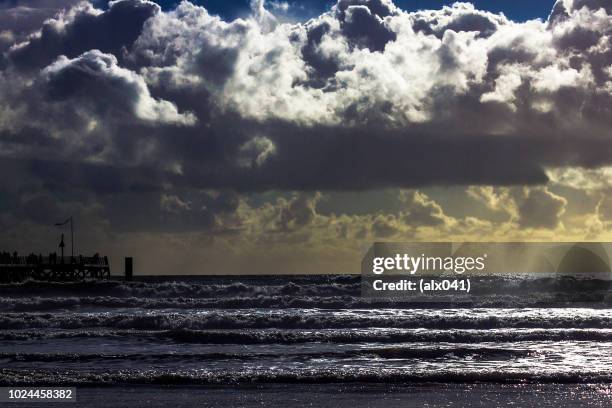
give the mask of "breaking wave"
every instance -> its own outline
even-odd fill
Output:
[[[580,279],[573,277],[547,277],[543,278],[507,277],[478,277],[473,285],[472,297],[459,301],[455,298],[438,296],[433,299],[418,297],[399,299],[370,299],[361,297],[361,281],[359,276],[317,276],[313,277],[293,277],[289,280],[276,277],[240,277],[239,281],[210,277],[184,280],[123,282],[115,281],[101,281],[62,283],[55,283],[28,281],[23,283],[0,285],[0,311],[20,311],[71,310],[93,308],[201,309],[236,308],[324,308],[328,309],[347,308],[426,308],[438,305],[449,307],[509,307],[595,305],[602,307],[612,305],[612,297],[608,292],[609,282],[596,279]]]
[[[591,279],[502,277],[480,279],[472,303],[397,301],[361,298],[361,278],[353,276],[324,276],[278,277],[215,277],[150,279],[134,282],[23,283],[0,286],[0,385],[81,385],[178,384],[339,383],[426,383],[430,382],[493,383],[535,382],[568,383],[612,382],[612,309],[607,308],[608,282]]]
[[[106,329],[88,330],[60,330],[56,331],[24,330],[0,330],[0,341],[17,341],[47,339],[111,338],[120,339],[130,339],[139,338],[154,341],[171,341],[177,343],[222,344],[281,344],[326,343],[348,344],[361,343],[437,342],[454,343],[500,342],[549,341],[612,341],[612,329],[488,329],[484,330],[464,329],[452,330],[412,329],[377,329],[368,329],[281,330],[275,329],[235,330],[204,330],[182,329],[149,331],[145,330],[110,330]]]
[[[190,329],[194,330],[215,329],[252,329],[273,328],[290,329],[357,328],[379,327],[398,328],[467,329],[518,328],[612,328],[612,311],[592,309],[470,309],[466,310],[454,309],[419,309],[408,311],[386,310],[341,310],[334,312],[317,311],[316,309],[289,309],[264,311],[237,310],[212,311],[189,313],[61,313],[5,313],[0,316],[0,327],[7,329],[71,329],[104,327],[121,329],[160,330]]]
[[[585,369],[581,371],[555,372],[524,370],[505,371],[481,369],[477,370],[435,370],[371,368],[336,368],[332,370],[322,369],[252,369],[230,370],[127,370],[96,373],[85,373],[74,370],[48,372],[0,369],[0,385],[16,385],[97,386],[123,384],[196,385],[214,384],[223,385],[247,383],[251,384],[266,383],[309,383],[314,384],[339,383],[516,383],[612,383],[612,376],[609,372]]]

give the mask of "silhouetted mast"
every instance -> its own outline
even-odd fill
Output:
[[[62,232],[61,236],[61,240],[59,246],[59,247],[61,251],[61,261],[63,264],[64,258],[64,249],[65,245],[64,240],[64,235]]]
[[[71,241],[71,258],[74,258],[74,242],[73,223],[73,218],[71,215],[70,218],[65,221],[61,223],[56,223],[55,226],[62,226],[68,224],[66,223],[70,223]],[[63,234],[62,236],[62,243],[63,241]]]

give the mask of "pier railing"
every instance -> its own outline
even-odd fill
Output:
[[[62,257],[55,254],[51,254],[46,256],[31,254],[26,256],[21,256],[4,252],[0,252],[0,281],[8,282],[13,281],[21,281],[29,279],[52,281],[69,281],[89,279],[110,279],[110,267],[108,257],[106,256],[95,255],[90,257],[80,255],[75,257],[67,256]]]
[[[20,256],[12,256],[14,255],[6,256],[0,255],[0,266],[28,266],[43,265],[66,264],[86,265],[109,266],[108,257],[104,256],[92,257],[81,256],[81,255],[73,257],[69,256],[40,256],[36,255]]]

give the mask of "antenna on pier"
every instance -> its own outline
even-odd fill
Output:
[[[67,224],[68,223],[70,223],[71,241],[71,257],[74,258],[74,241],[73,218],[71,215],[66,221],[54,224],[56,225],[54,226],[63,226]],[[62,235],[62,244],[63,242],[63,233]],[[63,257],[63,253],[62,251],[62,255]],[[63,252],[63,247],[62,250]]]
[[[64,249],[65,245],[64,240],[64,235],[62,232],[61,236],[61,240],[59,246],[59,247],[61,251],[61,257],[63,263],[64,255]]]

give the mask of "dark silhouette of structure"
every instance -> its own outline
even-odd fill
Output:
[[[7,252],[0,252],[0,281],[5,282],[16,282],[30,279],[44,281],[75,281],[91,279],[95,280],[110,279],[110,265],[107,257],[96,254],[91,257],[87,257],[80,255],[77,257],[72,256],[70,257],[58,256],[57,253],[52,253],[45,257],[40,254],[32,254],[25,256],[19,256],[17,252],[11,254]]]
[[[133,258],[131,257],[126,257],[125,260],[125,268],[124,273],[125,271],[125,278],[124,276],[125,281],[129,281],[133,280]]]
[[[75,257],[73,253],[74,246],[73,223],[72,217],[62,223],[54,224],[58,226],[63,226],[70,222],[71,230],[71,257],[64,256],[64,249],[66,245],[64,241],[64,234],[62,233],[59,245],[60,257],[55,251],[47,256],[32,253],[26,256],[21,256],[16,252],[0,252],[0,282],[18,282],[30,279],[41,281],[62,282],[86,280],[107,280],[111,278],[109,261],[107,256],[101,256],[98,252],[90,257],[80,255]],[[133,257],[125,257],[125,280],[130,282],[133,278]]]
[[[61,251],[61,257],[63,260],[64,256],[64,249],[65,245],[64,240],[64,235],[62,232],[61,239],[59,246],[59,247]]]

